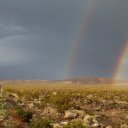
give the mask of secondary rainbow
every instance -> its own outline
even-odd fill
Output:
[[[76,36],[75,40],[71,43],[71,48],[69,49],[69,53],[70,52],[68,57],[68,61],[67,61],[68,63],[66,67],[66,69],[64,74],[64,78],[70,78],[71,75],[73,71],[74,65],[76,62],[80,48],[81,44],[85,37],[87,32],[88,32],[88,28],[90,25],[93,15],[94,14],[96,5],[97,5],[96,0],[89,0],[89,2],[87,8],[85,10],[85,14],[79,27],[79,31],[78,32],[76,35]]]

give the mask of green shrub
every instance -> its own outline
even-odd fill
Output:
[[[31,128],[52,128],[51,121],[50,121],[46,119],[42,119],[38,120],[35,120],[31,121]]]
[[[29,123],[32,118],[32,112],[28,111],[29,110],[24,110],[21,108],[17,108],[16,111],[17,115],[25,122],[28,122]]]
[[[50,103],[56,106],[59,112],[62,113],[66,110],[71,109],[69,108],[73,107],[73,105],[71,101],[71,97],[72,98],[69,94],[63,94],[65,95],[61,94],[60,94],[53,96],[52,94],[49,98],[49,103]]]
[[[71,122],[64,126],[63,128],[85,128],[87,127],[83,126],[81,121],[75,121]]]

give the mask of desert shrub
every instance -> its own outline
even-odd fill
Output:
[[[22,108],[18,108],[16,109],[16,113],[24,122],[28,122],[29,123],[32,118],[32,112],[27,110],[23,110]]]
[[[68,94],[62,94],[64,95],[61,94],[57,94],[59,95],[51,96],[50,95],[48,102],[56,106],[59,112],[63,113],[64,111],[69,109],[69,108],[73,107],[74,104],[71,102],[72,96]]]
[[[13,123],[7,120],[4,122],[4,126],[2,127],[0,124],[0,128],[15,128],[19,128],[17,124],[15,123]]]
[[[42,119],[38,120],[32,120],[30,125],[31,127],[32,128],[52,128],[51,121],[46,119]]]
[[[83,126],[81,121],[75,121],[71,122],[64,126],[63,128],[88,128],[84,126]]]
[[[60,113],[62,113],[66,110],[67,110],[72,106],[69,104],[63,103],[65,104],[59,104],[57,107],[57,108]]]

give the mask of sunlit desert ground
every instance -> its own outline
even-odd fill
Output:
[[[63,82],[59,81],[55,82],[49,81],[9,81],[4,83],[2,87],[1,93],[0,124],[0,128],[8,127],[9,128],[128,128],[128,83],[120,83],[98,84],[86,84],[74,83],[69,81]]]

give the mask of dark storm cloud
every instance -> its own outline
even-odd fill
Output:
[[[99,0],[99,4],[95,14],[93,18],[93,21],[90,27],[89,31],[87,35],[85,35],[85,39],[81,47],[81,51],[75,68],[74,73],[76,76],[80,75],[84,75],[86,71],[87,76],[88,75],[103,76],[112,76],[116,68],[117,62],[119,58],[120,53],[126,42],[126,41],[128,34],[128,24],[127,26],[128,20],[128,16],[127,11],[128,13],[128,7],[127,9],[128,1],[126,0],[122,0],[124,1],[119,0],[105,1]]]
[[[68,62],[67,62],[70,50],[71,44],[79,30],[80,25],[83,17],[87,14],[87,8],[90,0],[25,0],[1,0],[0,3],[0,68],[0,78],[11,78],[34,79],[58,79],[62,78],[63,74]],[[72,74],[72,76],[87,75],[95,76],[99,75],[104,76],[111,76],[113,71],[120,51],[124,43],[124,39],[126,38],[128,30],[127,24],[128,22],[128,7],[127,9],[128,1],[126,0],[109,0],[105,1],[101,0],[97,0],[97,4],[92,16],[92,20],[84,37],[81,44],[81,48],[79,52],[79,56],[76,60]]]
[[[50,30],[53,31],[61,32],[66,30],[67,28],[69,29],[70,28],[79,21],[81,16],[84,11],[85,4],[84,0],[83,0],[80,2],[79,2],[76,0],[53,0],[55,1],[49,0],[26,0],[19,1],[15,0],[10,1],[4,0],[6,1],[2,1],[0,5],[0,15],[3,22],[5,22],[15,24],[30,29],[33,33],[38,31],[46,31],[46,32]]]

